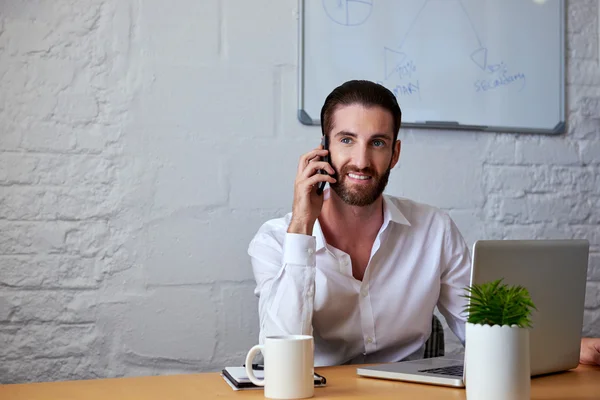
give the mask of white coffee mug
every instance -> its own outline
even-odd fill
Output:
[[[308,398],[314,396],[314,342],[312,336],[304,335],[287,335],[283,336],[272,336],[265,339],[264,345],[254,345],[247,354],[245,365],[246,373],[253,384],[264,387],[264,396],[273,399],[295,399]],[[259,351],[264,355],[264,380],[257,379],[253,372],[252,361]]]

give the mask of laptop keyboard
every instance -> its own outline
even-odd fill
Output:
[[[455,366],[450,366],[438,368],[433,368],[429,369],[419,370],[419,372],[438,374],[463,377],[463,365],[457,365]]]

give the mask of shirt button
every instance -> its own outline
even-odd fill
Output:
[[[368,291],[365,287],[365,289],[362,289],[361,292],[361,296],[363,297],[367,297],[368,295]]]
[[[309,255],[312,255],[314,252],[315,251],[311,248],[310,247],[307,251]]]
[[[367,343],[369,344],[373,343],[373,339],[371,337],[367,337],[366,340]]]

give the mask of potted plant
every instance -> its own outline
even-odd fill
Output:
[[[465,341],[465,381],[467,398],[471,400],[483,399],[490,400],[509,400],[529,399],[531,381],[529,343],[529,328],[531,328],[531,313],[535,307],[526,288],[518,285],[506,285],[500,279],[490,282],[472,285],[466,288],[468,303],[465,307],[467,318]]]

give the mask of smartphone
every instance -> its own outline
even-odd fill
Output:
[[[323,135],[321,142],[322,145],[325,150],[329,149],[328,135]],[[318,185],[316,193],[320,196],[323,192],[326,182],[320,182]],[[326,162],[330,164],[330,162],[331,164],[329,152],[327,155],[321,158],[321,160]],[[319,170],[319,173],[323,174],[328,175],[327,171],[323,170]]]

